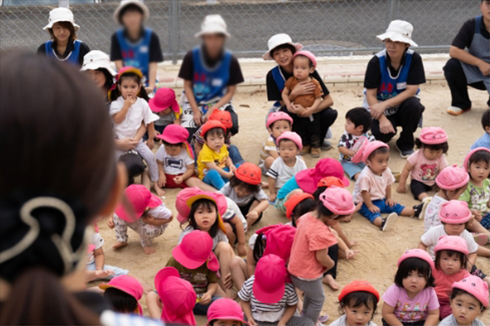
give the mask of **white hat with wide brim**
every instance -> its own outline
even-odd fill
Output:
[[[150,15],[148,7],[142,2],[138,0],[122,0],[119,5],[116,9],[113,15],[114,21],[118,24],[120,24],[119,17],[120,13],[123,9],[129,5],[134,5],[138,7],[142,10],[143,14],[143,18],[145,22],[148,19]]]
[[[72,24],[75,30],[75,31],[79,30],[80,26],[74,23],[74,16],[72,12],[72,11],[67,8],[56,8],[52,10],[51,10],[49,14],[49,18],[48,23],[43,29],[45,30],[47,29],[51,29],[55,23],[60,22],[68,22]]]
[[[93,70],[102,69],[106,69],[111,75],[115,76],[117,73],[112,69],[109,56],[105,53],[99,50],[92,50],[85,55],[81,71]]]
[[[196,38],[200,37],[204,35],[215,34],[222,34],[229,38],[231,37],[227,30],[227,25],[221,15],[216,14],[214,15],[207,15],[201,25],[201,31],[195,34]]]
[[[263,59],[266,60],[273,60],[273,58],[271,54],[272,51],[279,46],[288,44],[292,46],[298,51],[302,49],[303,45],[299,43],[293,43],[291,38],[288,34],[282,33],[281,33],[273,36],[268,40],[268,51],[263,55]]]
[[[410,23],[405,21],[399,20],[395,20],[390,23],[388,28],[385,33],[376,36],[382,41],[389,39],[395,42],[402,42],[408,44],[412,46],[418,46],[412,39],[413,27]]]

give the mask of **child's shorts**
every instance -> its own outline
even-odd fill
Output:
[[[489,230],[490,228],[490,213],[487,213],[487,214],[483,216],[482,221],[481,219],[480,223],[485,229]]]
[[[174,178],[178,176],[182,176],[182,174],[176,175],[165,174],[166,180],[165,188],[187,188],[187,186],[185,180],[180,184],[175,183]],[[193,175],[191,178],[195,178]]]
[[[341,160],[341,163],[344,171],[348,176],[349,178],[354,180],[354,176],[362,171],[365,166],[365,164],[361,162],[356,164],[356,163],[349,162],[347,161]]]
[[[281,212],[285,215],[286,214],[286,210],[285,203],[287,200],[288,196],[285,196],[285,197],[281,199],[277,198],[275,202],[275,208]]]
[[[434,190],[435,186],[436,185],[430,186],[425,184],[417,180],[412,179],[410,184],[410,188],[413,195],[416,200],[418,200],[419,195],[425,192],[428,192]]]
[[[105,271],[109,270],[115,273],[113,274],[115,275],[108,276],[107,278],[103,278],[100,280],[109,280],[115,277],[120,276],[126,275],[130,272],[128,270],[124,269],[118,267],[105,264],[103,270]],[[87,263],[86,269],[89,271],[95,271],[96,269],[95,262],[92,263],[88,264]]]
[[[369,210],[367,206],[363,203],[363,204],[359,212],[362,216],[366,217],[371,223],[375,223],[374,222],[377,217],[381,217],[381,214],[389,214],[394,213],[401,214],[401,213],[405,207],[397,203],[397,204],[392,207],[388,206],[385,199],[381,199],[383,200],[375,200],[371,203],[380,209],[380,212],[374,213]]]

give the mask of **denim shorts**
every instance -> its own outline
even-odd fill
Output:
[[[381,217],[381,214],[385,213],[389,214],[393,213],[397,213],[399,216],[405,207],[397,203],[397,204],[392,207],[386,205],[386,199],[382,199],[380,200],[375,200],[371,202],[380,209],[380,212],[375,213],[371,212],[365,204],[363,204],[359,212],[361,215],[365,217],[373,223],[377,217]]]
[[[348,176],[351,179],[353,179],[356,174],[361,172],[366,165],[363,163],[362,162],[358,163],[354,163],[346,161],[341,160],[341,163],[344,171]]]

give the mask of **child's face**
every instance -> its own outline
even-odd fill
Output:
[[[485,132],[488,134],[490,134],[490,126],[486,127],[485,128]]]
[[[455,274],[461,270],[461,262],[459,256],[460,255],[454,254],[451,256],[448,255],[447,251],[442,251],[441,254],[440,260],[439,262],[441,270],[447,275],[451,275]]]
[[[220,134],[209,134],[211,135],[206,135],[206,143],[209,148],[218,153],[223,146],[225,141],[225,139],[224,135]]]
[[[165,110],[159,112],[158,115],[163,116],[170,114],[172,109],[169,107],[170,108],[166,108]]]
[[[283,49],[274,50],[273,53],[273,58],[276,62],[276,63],[282,67],[287,67],[291,62],[293,54],[291,50],[288,48],[281,48]]]
[[[71,34],[69,29],[65,28],[60,24],[58,23],[54,23],[52,29],[53,34],[58,42],[65,42],[69,40]]]
[[[135,31],[140,29],[142,25],[143,17],[142,13],[137,10],[127,10],[121,18],[121,20],[125,28],[131,31]]]
[[[211,34],[203,35],[202,38],[207,54],[213,58],[217,57],[222,51],[225,46],[225,41],[226,39],[224,35],[216,33],[217,34]]]
[[[405,51],[409,46],[410,45],[402,42],[395,42],[390,39],[387,39],[383,42],[385,43],[385,47],[387,52],[391,58],[401,58],[403,55]]]
[[[485,20],[490,20],[490,2],[489,0],[485,0],[481,3],[480,7],[482,14]]]
[[[356,307],[344,306],[343,310],[346,316],[346,325],[353,325],[351,326],[360,325],[367,325],[372,318],[373,312],[373,307],[368,307],[364,305]]]
[[[389,153],[378,153],[371,157],[372,158],[367,161],[367,164],[373,173],[377,175],[381,175],[387,170],[390,157]]]
[[[141,86],[133,79],[131,78],[126,78],[122,80],[122,81],[118,86],[120,93],[121,91],[121,96],[125,99],[129,97],[136,98],[140,91]]]
[[[446,224],[448,223],[444,224],[444,229],[447,234],[447,235],[460,236],[463,232],[465,229],[465,224]]]
[[[458,200],[462,194],[466,191],[467,187],[467,185],[455,190],[448,190],[445,192],[445,196],[446,196],[448,200]]]
[[[443,151],[442,149],[438,150],[434,150],[429,148],[424,148],[423,150],[423,154],[426,159],[429,160],[435,160],[441,157],[443,153]]]
[[[279,120],[275,122],[274,122],[269,130],[269,131],[274,138],[277,139],[283,132],[292,130],[291,129],[291,126],[288,120]]]
[[[176,156],[180,154],[181,152],[183,147],[181,146],[172,146],[164,144],[165,151],[166,153],[171,156]]]
[[[289,140],[282,140],[280,141],[278,149],[279,155],[284,161],[285,162],[290,162],[294,160],[296,156],[299,152],[297,145],[293,142]]]
[[[204,206],[206,205],[202,205],[195,211],[194,216],[194,218],[197,225],[200,230],[203,231],[208,232],[214,224],[216,222],[217,216],[216,208],[212,205],[209,205],[209,207]]]
[[[99,88],[103,88],[106,82],[106,79],[105,75],[102,71],[96,70],[87,70],[86,72],[89,77],[91,78],[95,85]]]
[[[218,319],[213,324],[213,326],[241,326],[242,324],[242,322],[241,321],[226,319],[228,320],[224,320]]]
[[[233,187],[235,192],[236,192],[238,198],[243,198],[251,194],[251,192],[245,187],[241,185]]]
[[[303,56],[299,56],[294,58],[293,65],[293,73],[295,77],[299,80],[306,80],[309,76],[311,74],[314,72],[314,68],[310,66],[310,60],[307,58]]]
[[[475,162],[471,164],[468,171],[470,174],[472,180],[479,182],[481,182],[489,176],[490,172],[490,168],[488,163],[483,161],[479,161],[481,162]]]
[[[412,294],[416,294],[423,290],[425,287],[427,282],[426,279],[423,274],[416,270],[412,270],[406,278],[404,278],[402,282],[403,286],[407,292]]]
[[[346,132],[352,135],[359,136],[361,136],[363,133],[363,129],[364,129],[362,125],[360,125],[356,127],[354,123],[349,119],[347,117],[345,124],[345,128]]]
[[[452,309],[452,313],[456,320],[459,325],[470,325],[480,314],[481,308],[481,304],[476,298],[471,295],[467,294],[460,294],[453,299],[450,303]]]

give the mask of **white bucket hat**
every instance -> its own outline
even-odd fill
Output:
[[[106,69],[110,74],[114,76],[117,74],[112,68],[110,62],[109,56],[105,53],[99,50],[92,50],[85,55],[81,71],[93,70],[102,69]]]
[[[223,18],[217,14],[212,15],[207,15],[201,25],[201,31],[194,36],[197,38],[209,34],[222,34],[229,38],[231,37],[227,30],[227,25]]]
[[[401,42],[409,44],[412,46],[418,46],[412,39],[413,27],[410,23],[405,21],[399,20],[395,20],[390,23],[388,28],[385,33],[381,34],[376,37],[382,41],[385,41],[386,39],[390,39],[396,42]]]
[[[55,23],[60,22],[68,22],[72,24],[75,30],[75,31],[79,30],[80,26],[74,23],[74,16],[71,10],[70,10],[66,8],[55,8],[49,12],[49,17],[48,24],[43,28],[44,30],[52,28]]]
[[[263,59],[266,60],[273,60],[273,58],[271,54],[272,50],[273,50],[278,47],[278,46],[287,44],[292,46],[298,51],[302,49],[303,45],[299,43],[293,43],[291,38],[288,34],[282,33],[272,36],[268,41],[268,51],[263,55]]]
[[[136,0],[122,0],[119,5],[116,9],[113,15],[114,21],[118,24],[120,24],[119,17],[120,13],[123,9],[129,5],[134,5],[138,7],[142,10],[143,14],[143,20],[146,21],[149,17],[150,13],[148,8],[142,1]]]

